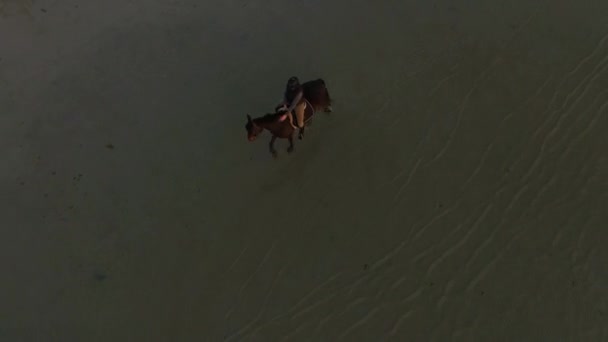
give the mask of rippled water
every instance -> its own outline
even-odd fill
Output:
[[[4,279],[0,284],[0,339],[9,341],[296,340],[333,341],[423,340],[599,341],[608,339],[608,255],[606,251],[608,219],[608,3],[588,0],[580,2],[481,1],[331,2],[129,2],[112,1],[96,4],[1,2],[0,15],[0,122],[2,226],[0,241]],[[280,98],[285,80],[294,74],[305,80],[323,77],[335,101],[333,114],[318,113],[304,140],[288,155],[286,141],[276,141],[279,158],[273,161],[267,147],[268,132],[252,144],[246,140],[246,113],[257,117],[271,110]]]

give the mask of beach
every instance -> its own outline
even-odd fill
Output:
[[[0,341],[608,341],[608,222],[608,1],[471,1],[295,2],[109,0],[102,2],[0,0],[0,267]],[[291,75],[305,81],[323,78],[333,100],[333,113],[317,112],[303,140],[296,140],[294,153],[287,153],[287,140],[276,140],[277,159],[268,152],[269,132],[249,143],[245,126],[248,114],[255,118],[273,111]]]

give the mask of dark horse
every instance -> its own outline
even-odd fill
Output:
[[[284,111],[280,111],[280,107],[276,107],[275,113],[252,119],[250,115],[247,115],[247,123],[245,127],[247,131],[249,141],[254,141],[266,128],[272,135],[269,145],[271,154],[276,158],[277,153],[274,147],[274,143],[277,137],[289,140],[289,146],[287,150],[290,154],[294,150],[293,135],[296,129],[290,122]],[[331,112],[331,99],[325,83],[322,79],[318,79],[302,83],[304,95],[307,105],[305,112],[304,121],[307,126],[310,123],[315,112],[322,110],[326,112]],[[298,137],[302,139],[304,132],[302,128]],[[295,113],[293,116],[295,121]]]

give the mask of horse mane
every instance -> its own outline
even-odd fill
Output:
[[[281,113],[268,113],[270,114],[266,114],[263,116],[253,119],[254,122],[259,123],[268,123],[273,122],[277,120],[277,116],[283,114]]]

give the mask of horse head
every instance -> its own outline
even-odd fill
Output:
[[[263,131],[263,127],[261,127],[255,123],[249,114],[247,116],[247,122],[245,126],[246,132],[247,130],[248,140],[250,141],[254,141],[257,137]]]

